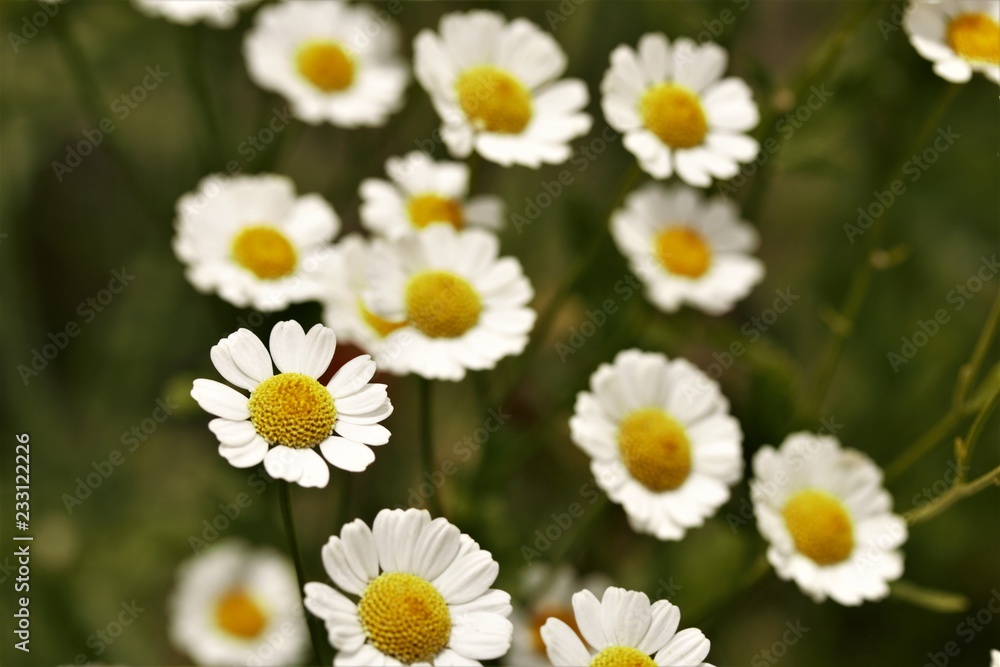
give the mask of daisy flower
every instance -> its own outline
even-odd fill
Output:
[[[503,203],[497,196],[467,197],[469,182],[469,169],[464,163],[450,162],[434,162],[422,151],[414,151],[402,158],[389,158],[386,163],[386,172],[392,180],[366,179],[361,183],[360,190],[362,201],[360,212],[362,225],[374,233],[390,239],[395,239],[436,222],[447,223],[460,230],[467,226],[496,230],[502,225]]]
[[[905,520],[891,512],[893,499],[882,486],[882,472],[874,462],[857,450],[843,449],[836,437],[797,433],[787,437],[778,450],[765,445],[753,457],[754,479],[750,481],[751,497],[760,532],[770,544],[766,555],[780,578],[795,581],[803,592],[819,602],[829,597],[842,605],[857,605],[866,600],[877,600],[889,595],[888,582],[899,578],[903,571],[903,557],[898,549],[908,537]]]
[[[276,323],[270,335],[270,352],[252,332],[242,328],[212,347],[211,359],[221,376],[250,395],[224,384],[210,379],[195,379],[191,395],[205,411],[218,416],[208,426],[220,441],[219,453],[237,468],[247,468],[263,462],[268,475],[307,487],[325,487],[330,479],[327,463],[357,473],[373,462],[375,455],[370,447],[387,443],[391,433],[379,423],[393,412],[384,384],[369,384],[377,366],[368,355],[359,356],[344,364],[324,387],[317,379],[327,371],[337,344],[333,330],[317,323],[307,334],[295,320]],[[279,372],[272,373],[272,359]]]
[[[758,245],[757,231],[741,219],[735,205],[717,196],[703,200],[697,191],[682,185],[668,186],[650,184],[628,195],[624,207],[613,214],[611,224],[612,235],[620,251],[628,258],[631,269],[645,283],[647,298],[665,312],[675,312],[684,302],[713,315],[719,315],[733,308],[764,276],[764,263],[751,255]]]
[[[681,618],[679,609],[664,599],[651,604],[646,594],[610,586],[600,600],[589,590],[577,592],[572,599],[576,626],[580,634],[560,618],[550,618],[540,630],[552,665],[565,665],[604,667],[630,666],[641,667],[712,667],[703,661],[710,650],[710,642],[699,629],[691,628],[676,632]]]
[[[308,652],[308,630],[303,615],[295,572],[290,562],[271,548],[252,548],[240,540],[224,540],[181,565],[177,574],[177,584],[169,600],[168,629],[171,641],[197,664],[226,666],[239,664],[278,665],[301,664]]]
[[[623,505],[632,529],[653,535],[662,540],[681,540],[687,529],[699,526],[729,498],[731,485],[740,479],[743,466],[741,448],[742,432],[738,421],[729,414],[729,404],[714,381],[685,359],[668,360],[663,354],[630,350],[621,351],[611,364],[602,364],[590,378],[590,392],[579,393],[570,423],[572,441],[591,457],[591,469],[597,482],[614,502]]]
[[[509,22],[500,14],[490,11],[474,10],[447,14],[439,22],[439,35],[427,29],[418,34],[414,43],[414,68],[417,79],[428,93],[442,121],[441,135],[452,155],[463,158],[475,151],[487,159],[505,166],[515,164],[537,167],[544,163],[562,163],[571,156],[570,140],[589,132],[592,120],[583,110],[589,99],[585,83],[577,79],[556,80],[566,70],[566,56],[553,37],[528,20],[519,18]]]
[[[427,510],[384,510],[378,513],[371,529],[359,519],[344,526],[339,537],[333,535],[321,552],[326,572],[339,590],[323,583],[312,582],[305,584],[305,607],[325,622],[330,643],[339,651],[333,665],[480,665],[478,661],[499,658],[511,644],[510,597],[506,592],[490,588],[500,571],[497,562],[472,539],[442,517],[432,520]]]
[[[161,17],[178,24],[191,25],[203,19],[207,24],[217,28],[229,28],[235,25],[239,16],[239,9],[256,3],[261,0],[132,0],[140,12],[153,17]]]
[[[996,0],[942,0],[938,2],[917,1],[911,3],[904,21],[904,27],[913,46],[921,56],[934,63],[933,70],[941,77],[951,82],[962,83],[969,81],[974,72],[980,72],[994,82],[1000,84],[1000,3]]]
[[[498,242],[495,236],[482,230],[458,231],[446,224],[434,224],[419,232],[392,242],[376,241],[373,246],[364,301],[369,311],[390,322],[406,321],[406,325],[386,336],[386,345],[394,344],[402,337],[409,337],[407,344],[399,346],[400,363],[409,371],[431,379],[462,380],[467,370],[491,369],[504,356],[521,354],[537,314],[527,306],[534,293],[516,258],[498,258]]]
[[[625,135],[623,143],[637,158],[642,168],[654,177],[664,179],[676,172],[681,179],[694,186],[707,187],[712,179],[730,179],[738,173],[738,163],[755,159],[759,144],[744,133],[755,127],[760,119],[748,85],[738,77],[719,80],[726,68],[728,57],[726,50],[710,41],[699,45],[687,38],[677,39],[672,48],[663,33],[648,33],[640,39],[637,51],[626,45],[619,45],[611,54],[611,64],[601,83],[603,113],[609,125]]]
[[[243,50],[251,79],[263,88],[277,92],[288,99],[296,116],[309,124],[328,122],[342,127],[381,126],[403,104],[403,92],[408,80],[407,68],[397,54],[399,37],[395,24],[381,20],[373,8],[346,4],[338,0],[288,0],[261,9],[255,17],[255,24],[245,37]]]
[[[513,625],[513,640],[510,652],[505,658],[504,663],[513,667],[540,667],[550,664],[546,654],[546,648],[540,633],[542,627],[549,618],[559,618],[578,633],[572,606],[572,595],[578,591],[587,590],[600,597],[612,582],[604,574],[594,574],[581,578],[571,566],[564,564],[557,567],[542,563],[529,565],[522,573],[522,587],[528,602],[524,609],[515,608],[511,617]]]
[[[296,196],[294,184],[287,177],[272,175],[244,175],[231,177],[215,175],[203,178],[196,191],[181,197],[177,204],[176,234],[173,245],[176,255],[187,266],[186,277],[201,292],[213,292],[237,307],[252,307],[260,311],[282,310],[290,304],[314,299],[318,290],[314,272],[340,226],[339,218],[329,204],[319,195]]]

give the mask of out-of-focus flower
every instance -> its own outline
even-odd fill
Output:
[[[729,498],[731,485],[740,479],[743,463],[741,450],[742,434],[738,421],[729,414],[729,405],[716,382],[685,359],[668,360],[664,354],[627,350],[620,352],[611,364],[602,364],[590,378],[590,392],[579,393],[570,423],[572,440],[591,457],[591,468],[596,480],[614,502],[623,505],[632,528],[664,540],[680,540],[688,529],[699,526]]]
[[[625,134],[623,143],[638,159],[642,168],[657,179],[669,178],[674,172],[690,185],[708,187],[713,179],[730,179],[738,173],[739,163],[751,161],[760,149],[757,141],[744,134],[759,123],[758,110],[747,83],[737,77],[721,79],[729,60],[726,50],[710,41],[699,45],[687,38],[676,39],[672,47],[663,33],[648,33],[639,40],[638,51],[626,45],[619,45],[611,54],[611,64],[601,83],[603,113],[609,125]]]
[[[426,29],[416,36],[414,47],[414,66],[416,77],[428,93],[442,121],[441,136],[453,155],[463,158],[475,151],[485,158],[506,166],[516,164],[537,167],[544,163],[562,163],[571,156],[569,141],[589,131],[593,119],[583,111],[589,98],[585,83],[576,79],[556,80],[566,70],[566,57],[553,37],[525,19],[519,18],[509,22],[499,13],[474,9],[470,12],[445,14],[440,21],[438,34]]]
[[[735,205],[718,197],[703,200],[699,192],[683,185],[669,186],[651,184],[630,194],[623,207],[612,215],[611,229],[618,248],[627,256],[631,270],[645,283],[647,298],[664,312],[675,312],[686,302],[714,316],[727,312],[764,277],[764,263],[751,255],[759,243],[756,229],[741,220]]]
[[[980,72],[994,82],[1000,84],[1000,3],[996,0],[942,0],[938,2],[914,0],[909,7],[903,24],[911,43],[920,55],[933,63],[934,72],[948,81],[962,83],[969,81],[974,72]]]
[[[132,0],[138,10],[147,15],[155,17],[161,17],[178,24],[189,25],[202,21],[216,28],[229,28],[236,24],[240,9],[256,3],[261,0]]]

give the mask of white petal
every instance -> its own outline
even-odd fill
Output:
[[[233,421],[233,420],[217,418],[210,421],[208,427],[215,434],[220,443],[231,447],[244,445],[250,442],[258,434],[250,421],[246,420]]]
[[[371,380],[376,370],[376,365],[369,355],[361,355],[344,364],[331,379],[327,387],[332,396],[336,399],[350,395],[358,391]]]
[[[698,667],[710,651],[710,643],[701,631],[695,628],[690,628],[677,633],[664,649],[657,653],[654,659],[658,665],[683,666]]]
[[[364,444],[332,435],[319,445],[322,455],[332,465],[351,472],[360,472],[366,469],[375,459],[375,453]]]
[[[270,356],[266,348],[259,338],[247,329],[240,329],[228,337],[229,347],[233,360],[244,373],[258,382],[265,380],[273,375],[273,370]]]
[[[264,460],[265,469],[272,478],[285,480],[291,482],[297,482],[303,475],[302,462],[296,450],[283,445],[278,445],[271,448],[266,454]]]
[[[238,387],[252,391],[259,382],[244,372],[233,360],[228,339],[222,339],[219,343],[211,348],[210,357],[215,367],[226,380]]]
[[[546,646],[548,657],[552,664],[558,666],[581,666],[589,664],[591,660],[591,656],[578,635],[564,622],[554,617],[548,619],[539,632]]]
[[[260,464],[263,460],[268,449],[268,444],[261,436],[257,436],[246,444],[241,445],[231,446],[224,444],[220,444],[218,450],[221,456],[227,459],[232,466],[239,468],[248,468]]]
[[[191,395],[201,408],[210,413],[222,418],[236,421],[249,419],[250,414],[247,406],[249,399],[241,393],[230,387],[216,381],[205,379],[196,379],[193,384]]]
[[[592,646],[596,648],[603,648],[611,642],[605,634],[602,623],[602,616],[601,603],[591,591],[583,590],[573,595],[572,602],[577,624],[584,639]]]
[[[457,616],[449,640],[449,647],[464,656],[479,660],[498,658],[505,654],[510,647],[513,633],[513,626],[507,618],[491,613],[478,612]]]

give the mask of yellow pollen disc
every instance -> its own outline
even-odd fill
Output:
[[[690,148],[701,144],[707,133],[707,120],[699,99],[695,94],[679,85],[668,83],[660,83],[647,90],[640,101],[640,114],[646,127],[671,148]]]
[[[352,84],[355,74],[355,63],[349,54],[336,42],[316,41],[307,44],[300,48],[296,57],[296,62],[299,73],[313,85],[317,88],[328,93],[341,91],[347,89]]]
[[[652,658],[636,648],[628,646],[611,646],[602,650],[594,656],[590,663],[590,667],[656,667],[656,663]]]
[[[654,492],[673,490],[682,485],[689,475],[691,468],[691,456],[690,445],[685,429],[664,411],[656,408],[644,408],[633,411],[619,424],[618,443],[622,460],[632,477]]]
[[[701,235],[689,227],[680,225],[669,227],[662,231],[655,237],[654,246],[655,255],[662,265],[671,273],[691,278],[697,278],[703,275],[708,269],[711,262],[711,251],[710,247]]]
[[[1000,64],[1000,25],[990,16],[980,13],[963,13],[952,19],[947,28],[947,40],[952,49],[959,55],[968,60],[996,64]]]
[[[547,649],[541,635],[541,628],[551,616],[565,622],[578,636],[580,633],[575,618],[575,614],[573,609],[569,607],[541,607],[535,612],[531,619],[531,633],[533,646],[538,653],[545,654]]]
[[[246,227],[234,238],[231,249],[234,260],[240,265],[252,272],[260,279],[269,280],[277,279],[289,275],[294,271],[297,261],[297,254],[293,245],[283,233],[274,227],[263,225]]]
[[[786,525],[798,551],[820,565],[832,565],[843,561],[849,557],[854,547],[853,528],[851,518],[843,505],[837,498],[823,491],[808,489],[794,494],[786,503],[782,512]]]
[[[219,627],[227,633],[240,638],[251,639],[260,635],[266,625],[267,621],[265,614],[254,600],[242,588],[234,588],[221,597],[216,605],[215,612],[215,619]]]
[[[465,70],[458,78],[455,85],[459,104],[465,114],[479,128],[490,132],[508,134],[517,134],[522,132],[528,124],[532,116],[532,99],[529,90],[515,77],[502,69],[488,65],[479,65]]]
[[[462,229],[464,225],[462,206],[454,200],[441,197],[435,194],[428,193],[414,196],[409,199],[407,209],[410,219],[414,227],[421,229],[432,223],[439,222],[449,223],[456,229]]]
[[[358,309],[363,321],[381,337],[384,338],[395,331],[406,326],[406,321],[394,322],[383,318],[369,311],[361,299],[358,299]]]
[[[478,321],[482,308],[479,296],[468,281],[450,272],[433,270],[420,273],[411,278],[406,288],[405,298],[408,323],[431,338],[453,338],[461,336],[473,327]]]
[[[444,599],[435,587],[424,578],[411,574],[400,572],[390,572],[382,574],[368,584],[358,604],[358,615],[365,634],[377,650],[406,664],[429,661],[448,645],[452,626],[450,611]]]
[[[282,373],[265,380],[253,391],[248,404],[251,421],[258,433],[270,443],[284,445],[294,448],[305,448],[317,445],[330,435],[336,422],[336,411],[333,399],[327,389],[314,378],[298,373]]]

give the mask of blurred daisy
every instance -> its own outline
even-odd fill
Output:
[[[578,591],[587,590],[597,596],[602,595],[612,581],[604,574],[593,574],[581,579],[571,566],[564,564],[557,567],[541,563],[529,565],[522,573],[521,587],[528,602],[524,609],[515,608],[511,617],[514,630],[510,653],[504,659],[504,663],[513,667],[539,667],[550,664],[546,654],[546,648],[540,633],[542,627],[549,618],[558,618],[578,633],[572,606],[572,595]]]
[[[904,23],[910,42],[920,55],[934,63],[933,70],[941,77],[954,83],[964,83],[971,79],[973,72],[980,72],[996,83],[1000,83],[1000,3],[996,0],[942,0],[936,3],[917,0],[910,4]]]
[[[339,218],[329,204],[319,195],[296,196],[294,184],[286,177],[273,175],[233,176],[212,175],[203,179],[195,192],[186,194],[178,200],[174,251],[187,266],[186,277],[201,292],[214,292],[233,305],[265,311],[282,310],[290,304],[316,298],[318,287],[314,271],[340,227]]]
[[[417,79],[429,94],[442,122],[441,135],[453,156],[465,158],[475,150],[485,158],[505,166],[516,164],[537,167],[544,163],[562,163],[571,156],[569,141],[590,131],[592,119],[583,110],[589,98],[585,83],[577,79],[556,80],[566,69],[566,56],[553,37],[525,19],[519,18],[509,22],[499,13],[475,10],[446,14],[439,23],[439,35],[427,29],[417,35],[414,44],[414,68]]]
[[[990,650],[990,667],[1000,667],[1000,651],[996,650]]]
[[[612,587],[605,591],[601,600],[588,590],[577,592],[572,599],[577,631],[559,618],[550,618],[540,630],[552,665],[590,665],[596,667],[634,666],[639,667],[712,667],[703,661],[710,650],[710,642],[699,629],[690,628],[677,633],[680,617],[679,609],[666,600],[659,600],[652,604],[644,593]]]
[[[882,472],[874,462],[857,450],[843,449],[836,437],[797,433],[787,437],[779,450],[765,445],[753,457],[754,479],[749,483],[759,530],[770,544],[767,555],[780,578],[795,581],[804,592],[819,603],[829,597],[843,605],[857,605],[866,600],[877,600],[889,595],[888,582],[899,578],[903,571],[903,557],[898,549],[908,537],[905,520],[891,512],[893,499],[882,486]]]
[[[738,421],[729,414],[729,404],[714,381],[685,359],[668,360],[665,355],[634,350],[621,351],[611,364],[602,364],[590,378],[590,392],[579,393],[570,423],[572,440],[591,457],[591,469],[597,482],[614,502],[623,505],[633,530],[652,534],[663,540],[680,540],[689,528],[700,526],[730,497],[729,486],[739,480],[743,466],[741,449],[742,433]]]
[[[346,4],[337,0],[289,0],[260,9],[244,41],[244,53],[251,79],[263,88],[277,92],[288,99],[296,116],[311,125],[326,122],[345,127],[384,125],[389,115],[401,108],[408,75],[404,63],[397,55],[399,36],[395,25],[380,18],[373,8]]]
[[[646,295],[658,308],[666,312],[675,312],[685,302],[713,315],[721,314],[729,310],[763,278],[765,265],[751,254],[758,246],[758,236],[755,229],[740,219],[736,206],[719,197],[703,200],[698,192],[684,185],[666,186],[650,184],[630,194],[623,207],[613,214],[611,224],[612,234],[619,249],[628,258],[631,269],[646,284]]]
[[[202,20],[209,25],[218,28],[229,28],[236,24],[239,16],[239,9],[256,3],[261,0],[132,0],[140,12],[153,17],[162,17],[172,22],[185,25],[191,25]]]
[[[270,548],[251,548],[240,540],[224,540],[181,565],[178,570],[176,587],[169,601],[169,632],[171,641],[197,664],[226,666],[239,664],[282,665],[302,664],[308,649],[308,631],[302,611],[296,576],[291,563]]]
[[[360,519],[343,526],[339,537],[332,536],[321,552],[325,569],[338,590],[323,583],[312,582],[305,585],[305,608],[325,621],[330,643],[339,651],[333,665],[394,665],[418,663],[428,665],[480,665],[478,661],[499,658],[511,644],[510,595],[492,588],[500,567],[488,552],[444,518],[433,519],[426,510],[380,510],[371,529]]]
[[[364,301],[369,311],[390,322],[406,321],[406,326],[389,334],[385,344],[394,344],[398,337],[408,337],[408,343],[400,349],[400,363],[409,371],[431,379],[461,380],[467,371],[493,368],[503,356],[521,354],[537,314],[527,306],[534,293],[516,258],[498,258],[498,242],[495,236],[482,230],[458,231],[446,224],[434,224],[419,232],[392,242],[376,242],[373,246]]]
[[[390,415],[393,409],[384,384],[369,384],[377,366],[368,355],[357,356],[339,369],[325,387],[317,379],[327,371],[335,351],[336,339],[333,330],[318,324],[305,333],[295,320],[276,323],[270,335],[270,353],[253,333],[243,328],[221,341],[211,349],[211,358],[218,372],[233,385],[250,392],[249,396],[224,384],[208,379],[195,379],[191,395],[204,410],[219,417],[208,424],[220,443],[218,452],[237,468],[251,467],[262,462],[269,475],[308,487],[325,487],[329,480],[329,464],[355,473],[366,469],[376,458],[370,446],[386,444],[391,433],[379,423]],[[272,359],[279,372],[273,374]]]
[[[730,179],[738,173],[738,163],[755,159],[759,144],[744,133],[755,127],[759,120],[758,109],[745,82],[737,78],[720,79],[727,66],[727,51],[710,41],[699,45],[687,38],[676,39],[672,49],[663,33],[650,33],[641,37],[637,50],[622,44],[611,53],[611,64],[601,83],[603,111],[608,124],[625,135],[623,143],[638,159],[643,169],[656,178],[669,178],[675,171],[681,179],[694,186],[707,187],[712,179]]]
[[[414,151],[401,158],[389,158],[386,163],[386,171],[392,182],[379,179],[367,179],[361,183],[360,190],[362,201],[360,213],[362,224],[372,232],[390,239],[395,239],[436,222],[448,223],[458,230],[468,226],[497,230],[501,225],[503,214],[503,202],[496,196],[479,196],[467,199],[469,180],[469,169],[464,163],[450,162],[434,162],[422,151]]]

